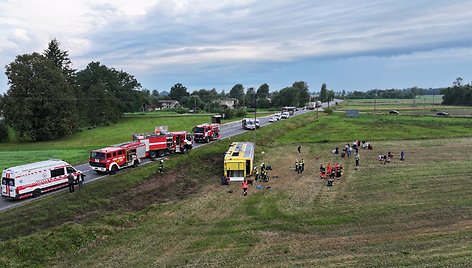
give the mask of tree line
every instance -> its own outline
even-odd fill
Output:
[[[159,107],[159,100],[171,99],[179,101],[184,108],[210,112],[221,112],[222,108],[214,101],[218,99],[232,98],[236,99],[236,105],[242,112],[246,108],[266,108],[286,106],[304,106],[310,99],[307,82],[299,81],[295,82],[290,86],[274,92],[269,92],[269,85],[263,84],[257,89],[251,87],[246,90],[242,84],[235,84],[229,92],[203,89],[189,93],[184,85],[177,83],[170,90],[170,94],[161,94],[156,90],[151,91],[143,88],[133,75],[104,65],[99,62],[91,62],[82,70],[73,69],[68,51],[62,50],[58,39],[53,39],[48,43],[48,47],[41,53],[34,52],[29,54],[18,55],[13,62],[5,66],[5,73],[7,77],[9,87],[4,95],[0,95],[0,141],[8,140],[10,129],[18,141],[44,141],[51,140],[75,133],[85,127],[94,127],[113,123],[123,117],[125,113],[142,111],[151,107]],[[231,111],[225,110],[229,115]]]
[[[461,105],[472,106],[472,83],[463,84],[463,79],[460,77],[458,77],[451,87],[448,87],[442,90],[443,98],[443,104],[450,105]]]

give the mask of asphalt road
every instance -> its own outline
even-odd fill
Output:
[[[13,200],[2,198],[0,198],[0,211],[3,210],[19,206],[36,200],[43,197],[59,193],[59,192],[68,190],[68,188],[43,194],[41,197],[35,198],[27,198],[23,200]],[[221,125],[220,129],[221,133],[221,139],[225,139],[242,133],[248,131],[255,131],[253,130],[243,130],[240,121],[236,121]],[[87,184],[105,177],[109,175],[97,174],[96,172],[92,171],[88,163],[84,163],[76,166],[75,165],[76,169],[80,170],[86,175],[85,184]],[[267,116],[257,117],[260,121],[261,127],[273,123],[269,123],[269,119],[272,115],[265,115]],[[315,111],[316,110],[308,110],[299,109],[293,116]],[[141,165],[152,163],[153,161],[146,159],[141,160]],[[194,143],[194,149],[208,144],[204,143]],[[322,103],[322,108],[328,107],[328,103]],[[254,118],[254,114],[248,114],[247,118]],[[334,107],[335,103],[334,101],[329,104]],[[120,172],[126,172],[126,169],[119,171]],[[78,188],[76,185],[76,189]]]

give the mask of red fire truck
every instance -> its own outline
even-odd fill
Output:
[[[144,144],[146,149],[146,156],[150,158],[162,157],[167,154],[178,153],[186,153],[193,148],[192,139],[192,134],[186,131],[172,132],[167,132],[156,128],[155,133],[133,134],[133,140]]]
[[[220,124],[201,124],[203,125],[198,125],[194,127],[193,132],[195,142],[204,142],[208,143],[212,140],[220,139]]]
[[[121,144],[115,145],[97,150],[93,150],[90,155],[89,162],[91,169],[97,172],[107,172],[111,174],[115,173],[120,169],[132,166],[135,167],[139,165],[140,159],[146,157],[146,148],[144,143],[138,142],[129,142]]]

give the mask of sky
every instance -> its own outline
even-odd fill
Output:
[[[328,1],[288,0],[103,0],[0,0],[0,93],[5,93],[9,87],[4,67],[14,61],[16,56],[44,51],[54,37],[60,42],[60,49],[68,51],[75,69],[82,70],[92,61],[132,74],[148,90],[169,91],[175,83],[181,83],[191,91],[205,88],[229,91],[233,85],[240,83],[247,88],[267,83],[273,92],[298,81],[306,81],[312,91],[318,91],[324,82],[330,90],[343,91],[412,87],[433,88],[448,86],[459,76],[467,82],[472,80],[472,1],[440,0],[383,0],[369,1],[332,0]]]

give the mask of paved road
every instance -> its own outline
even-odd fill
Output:
[[[248,131],[254,131],[252,130],[246,130],[242,129],[240,121],[230,122],[231,123],[224,124],[220,127],[221,133],[221,139],[225,139],[242,133]],[[85,184],[98,180],[109,175],[98,174],[91,170],[88,163],[86,163],[75,166],[78,170],[81,170],[86,176]],[[3,210],[25,204],[36,200],[39,198],[27,198],[23,200],[12,200],[0,198],[0,211]],[[271,115],[266,115],[261,117],[257,117],[260,121],[261,127],[270,124],[269,119]],[[295,116],[309,112],[313,112],[315,110],[301,110],[295,112],[294,116]],[[67,190],[68,189],[63,190],[50,192],[43,195],[46,196],[56,194],[59,192]],[[141,165],[152,163],[149,159],[143,159]],[[195,143],[194,148],[206,145],[206,144]],[[326,107],[329,105],[326,103],[322,103],[322,108]],[[250,114],[249,113],[248,118],[252,118],[255,116]],[[329,104],[332,106],[336,103],[334,101]],[[125,170],[119,172],[126,172],[126,168]]]

